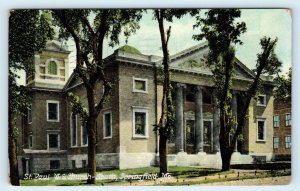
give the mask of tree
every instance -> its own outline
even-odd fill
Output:
[[[20,185],[17,158],[17,143],[18,129],[16,126],[16,118],[21,115],[25,115],[24,111],[26,111],[30,101],[29,93],[25,87],[17,84],[16,79],[19,78],[17,71],[24,70],[27,72],[31,72],[32,62],[34,51],[41,49],[45,46],[47,39],[51,39],[53,35],[53,31],[47,21],[47,13],[36,10],[13,10],[10,12],[9,23],[9,50],[8,54],[9,64],[9,107],[8,120],[9,124],[8,133],[9,148],[8,146],[10,170],[10,180],[12,185]]]
[[[168,171],[167,158],[168,150],[168,146],[167,144],[170,137],[173,133],[174,121],[174,108],[172,100],[172,89],[170,75],[171,77],[170,66],[170,59],[168,47],[168,44],[171,33],[171,25],[165,32],[164,21],[165,20],[172,23],[174,18],[180,19],[183,16],[188,13],[195,15],[199,11],[195,9],[191,10],[179,9],[156,9],[154,12],[155,18],[158,22],[160,34],[163,55],[163,59],[162,63],[163,67],[163,96],[161,105],[162,107],[162,111],[160,119],[156,129],[159,133],[159,148],[160,170],[160,174],[167,173]]]
[[[289,72],[285,75],[283,75],[277,74],[277,75],[274,80],[276,84],[276,87],[274,91],[275,98],[280,100],[284,100],[286,98],[291,97],[291,92],[292,86],[291,88],[292,82],[292,70],[293,69],[289,68]]]
[[[244,92],[240,93],[239,111],[236,117],[232,115],[231,100],[232,102],[232,91],[233,71],[235,60],[235,53],[234,44],[243,44],[239,37],[242,33],[246,32],[246,26],[244,22],[236,22],[235,19],[241,17],[241,11],[237,9],[213,9],[205,12],[206,18],[197,17],[197,21],[194,27],[200,27],[202,32],[201,34],[192,36],[195,40],[201,40],[205,37],[208,41],[209,51],[207,58],[208,65],[211,66],[216,89],[218,104],[220,111],[220,130],[219,139],[222,162],[222,170],[225,171],[230,169],[230,162],[233,151],[238,138],[241,134],[247,118],[248,109],[252,98],[254,98],[257,92],[262,84],[261,79],[261,75],[265,74],[272,75],[279,71],[281,64],[274,52],[277,40],[278,39],[272,40],[269,38],[265,37],[261,39],[260,44],[262,49],[261,53],[257,54],[257,62],[255,71],[255,75],[248,89]]]
[[[105,64],[103,58],[103,43],[105,37],[109,38],[109,45],[113,47],[115,45],[119,43],[119,36],[123,29],[123,33],[127,37],[136,31],[139,27],[138,22],[142,17],[141,10],[117,9],[112,9],[92,10],[88,9],[80,10],[73,10],[53,10],[54,22],[59,28],[60,38],[66,39],[71,38],[74,40],[76,48],[76,67],[74,70],[75,74],[81,79],[86,90],[88,102],[87,112],[82,109],[82,105],[78,97],[74,99],[75,94],[71,100],[75,100],[72,106],[76,105],[79,112],[84,113],[83,117],[86,117],[86,126],[88,130],[88,175],[87,184],[95,184],[96,166],[96,120],[101,110],[111,91],[112,84],[108,79],[105,73]],[[98,82],[102,83],[104,87],[104,93],[100,98],[95,95],[95,87]]]

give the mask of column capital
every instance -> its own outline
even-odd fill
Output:
[[[198,85],[194,88],[195,90],[196,91],[203,91],[205,88],[202,86]]]
[[[180,83],[176,83],[175,86],[175,88],[186,88],[187,87],[186,84]]]
[[[238,93],[238,91],[236,90],[232,90],[232,95],[237,95]]]

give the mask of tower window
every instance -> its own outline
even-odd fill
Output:
[[[55,61],[50,61],[48,65],[48,74],[53,75],[57,75],[58,71],[57,73],[57,65]]]

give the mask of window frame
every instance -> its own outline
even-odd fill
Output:
[[[188,143],[187,140],[188,139],[187,136],[187,126],[188,128],[187,123],[189,121],[193,121],[194,123],[193,132],[192,132],[194,137],[193,138],[194,143],[196,139],[196,133],[195,129],[196,131],[195,124],[195,119],[185,119],[185,126],[186,134],[185,132],[186,140],[186,145],[187,145],[191,146],[195,144],[193,143]]]
[[[33,148],[33,138],[32,134],[28,136],[28,148],[31,149]]]
[[[259,142],[266,142],[266,136],[267,138],[266,134],[267,120],[266,118],[261,117],[257,117],[256,120],[256,137],[257,135],[256,141]],[[259,121],[263,121],[264,123],[263,131],[264,131],[263,133],[264,137],[263,139],[259,139],[258,130],[259,130],[258,127]]]
[[[273,116],[273,127],[275,128],[280,127],[280,115],[277,114]],[[278,117],[278,122],[277,126],[275,126],[275,117]]]
[[[285,113],[285,125],[286,127],[290,127],[292,123],[292,118],[291,113]],[[287,120],[287,115],[291,116],[290,117],[289,120]],[[287,121],[289,121],[288,123],[287,125]]]
[[[291,146],[292,140],[291,139],[291,135],[286,135],[285,138],[285,149],[291,149],[291,148],[292,144]],[[289,137],[290,141],[289,144],[286,140],[286,137],[287,139]],[[287,147],[287,142],[289,145],[289,147]]]
[[[61,165],[61,161],[58,159],[54,160],[50,160],[49,163],[49,169],[52,170],[56,170],[60,169]],[[51,162],[58,162],[58,168],[51,168]]]
[[[280,143],[280,138],[276,136],[274,137],[273,138],[273,149],[279,149]],[[275,139],[278,139],[278,144],[276,148],[275,147]]]
[[[213,119],[203,119],[203,146],[210,146],[210,148],[213,144]],[[204,140],[205,140],[204,133],[204,122],[210,122],[210,128],[209,126],[210,130],[210,144],[205,143]]]
[[[266,106],[266,94],[261,94],[257,96],[259,97],[263,97],[263,101],[264,100],[262,104],[258,102],[260,101],[258,99],[257,102],[257,106]]]
[[[149,138],[149,132],[148,134],[149,128],[149,108],[147,107],[140,107],[132,106],[133,110],[132,113],[133,111],[133,115],[132,117],[133,121],[133,125],[132,129],[133,133],[133,138],[140,138],[145,139]],[[135,133],[135,113],[145,113],[146,118],[145,121],[145,135],[140,135]]]
[[[47,150],[50,151],[59,151],[60,149],[60,132],[58,131],[48,131],[47,134]],[[58,136],[57,142],[58,140],[57,145],[58,145],[57,148],[50,148],[50,144],[49,143],[50,139],[49,136],[50,134],[54,134]]]
[[[78,115],[76,113],[75,117],[75,121],[76,127],[75,133],[76,135],[75,138],[76,136],[75,142],[76,140],[76,144],[74,146],[73,143],[73,120],[72,122],[73,118],[73,114],[74,114],[72,111],[70,118],[70,143],[71,147],[77,147],[78,145],[78,140],[77,136],[78,124],[77,125],[78,119],[77,121],[78,117],[77,119]]]
[[[30,104],[27,109],[27,120],[28,124],[31,124],[32,122],[32,104]]]
[[[144,78],[139,78],[133,77],[133,92],[142,93],[148,93],[148,79]],[[136,89],[135,85],[135,81],[144,81],[145,83],[145,90],[142,90]]]
[[[82,168],[87,168],[87,160],[81,160]],[[84,161],[85,161],[85,162],[84,163]]]
[[[59,101],[55,100],[46,100],[47,114],[47,122],[60,122],[60,105]],[[57,104],[57,118],[56,120],[52,119],[49,119],[49,103],[52,103]]]
[[[55,76],[53,77],[59,76],[59,61],[53,58],[51,58],[47,60],[45,64],[45,74],[49,76]],[[49,68],[48,68],[50,63],[52,62],[55,62],[56,64],[56,68],[57,72],[56,73],[58,74],[54,75],[56,74],[50,74],[49,72]]]
[[[112,139],[112,132],[113,134],[112,129],[112,112],[110,109],[109,111],[105,111],[103,114],[103,139]],[[110,136],[106,136],[106,124],[105,115],[106,115],[109,114],[110,116],[110,132],[111,132]]]
[[[83,144],[83,131],[84,125],[82,125],[81,126],[81,146],[84,147],[88,146],[88,132],[86,129],[87,133],[86,131],[87,135],[86,134],[87,137],[87,143],[85,144]],[[85,125],[85,126],[87,125],[85,123]],[[88,127],[86,127],[84,127],[86,128]]]

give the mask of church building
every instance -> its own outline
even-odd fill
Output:
[[[121,169],[154,166],[159,164],[158,145],[159,137],[153,127],[158,123],[161,112],[162,90],[162,76],[161,69],[162,57],[143,54],[135,48],[126,45],[116,50],[105,59],[105,69],[107,77],[113,82],[112,91],[106,103],[97,120],[97,168],[117,168]],[[67,93],[71,92],[79,96],[83,104],[87,106],[86,90],[81,80],[73,73],[69,76],[69,56],[70,52],[56,41],[50,41],[45,49],[35,52],[34,61],[34,70],[33,74],[27,74],[26,85],[30,90],[33,101],[28,109],[28,115],[20,122],[21,132],[18,147],[19,170],[20,174],[66,169],[87,168],[87,150],[88,140],[86,127],[82,123],[79,115],[73,114],[71,105]],[[170,166],[195,166],[221,168],[221,157],[219,147],[219,109],[216,104],[215,90],[212,73],[205,63],[205,56],[208,52],[208,43],[202,43],[170,56],[171,64],[173,95],[175,110],[175,121],[174,134],[170,140],[169,145],[168,162]],[[273,97],[272,92],[274,84],[271,77],[262,77],[263,85],[263,91],[257,99],[253,99],[249,108],[248,119],[243,132],[243,139],[237,142],[231,161],[232,164],[249,164],[259,161],[270,161],[273,153]],[[233,95],[232,104],[234,116],[238,112],[239,92],[245,91],[255,75],[248,67],[235,58],[233,85]],[[103,88],[100,82],[95,90],[99,98],[103,93]]]

